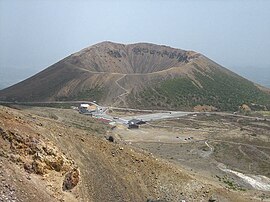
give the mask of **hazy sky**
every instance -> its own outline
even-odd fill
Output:
[[[182,49],[194,50],[207,56],[223,66],[238,72],[261,72],[265,80],[270,80],[270,33],[270,1],[266,0],[178,0],[139,0],[133,1],[99,0],[95,1],[71,0],[0,0],[0,79],[6,76],[9,72],[23,70],[21,75],[26,76],[45,68],[65,57],[90,45],[106,40],[123,43],[148,42],[163,44]],[[268,75],[262,72],[269,72]]]

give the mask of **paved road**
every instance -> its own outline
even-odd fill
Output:
[[[217,115],[232,116],[241,118],[245,118],[257,120],[261,120],[270,121],[270,119],[263,118],[259,117],[246,116],[242,115],[237,115],[229,113],[223,112],[192,112],[172,111],[152,110],[142,110],[129,108],[109,107],[104,107],[100,106],[93,102],[87,101],[55,101],[35,102],[10,102],[0,101],[0,104],[30,104],[63,104],[67,103],[72,104],[87,103],[96,105],[98,107],[106,109],[110,108],[113,109],[126,110],[131,111],[152,112],[158,112],[150,114],[134,116],[123,117],[119,120],[113,119],[113,117],[107,114],[106,115],[106,110],[99,112],[98,116],[101,117],[114,121],[122,123],[126,123],[127,121],[135,118],[136,119],[141,119],[145,121],[151,121],[172,118],[176,118],[188,115],[189,114],[194,114],[198,113],[214,115],[217,114]]]
[[[127,124],[129,120],[133,119],[137,119],[145,121],[152,121],[166,119],[172,118],[176,118],[188,115],[188,114],[192,114],[192,112],[185,112],[179,111],[177,112],[169,112],[157,113],[141,115],[133,116],[129,116],[117,118],[115,118],[105,113],[101,113],[95,114],[93,115],[98,118],[102,118],[106,119],[119,123],[123,124]]]
[[[157,113],[141,115],[133,116],[121,117],[126,120],[137,119],[145,121],[151,121],[165,119],[172,118],[176,118],[188,115],[188,114],[192,114],[194,112],[188,112],[176,111],[172,111],[174,112],[169,112]]]

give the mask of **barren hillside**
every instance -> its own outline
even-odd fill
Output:
[[[98,137],[88,130],[79,129],[71,125],[72,122],[66,122],[54,116],[50,117],[43,111],[38,111],[39,115],[35,115],[25,111],[20,111],[0,106],[0,160],[1,164],[0,181],[1,188],[0,200],[31,201],[148,201],[154,201],[160,199],[160,201],[177,201],[181,200],[192,201],[207,201],[210,197],[224,201],[248,201],[248,193],[234,193],[219,186],[201,177],[193,176],[187,171],[180,167],[154,156],[150,153],[138,150],[122,143],[109,142],[103,138]],[[66,111],[63,116],[68,119],[70,112]],[[93,122],[93,126],[97,129],[100,124]]]

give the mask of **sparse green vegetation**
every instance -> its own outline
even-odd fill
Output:
[[[65,97],[64,96],[60,97],[57,98],[57,101],[64,101],[73,100],[71,101],[78,100],[95,100],[99,102],[101,99],[105,91],[104,88],[100,87],[95,87],[97,88],[93,88],[78,92],[76,95]]]
[[[79,92],[75,97],[74,95],[74,100],[79,100],[90,99],[88,98],[94,99],[98,101],[100,100],[102,96],[104,91],[103,88],[91,88],[93,89],[88,89],[84,91]]]
[[[134,104],[139,107],[144,108],[190,109],[197,105],[206,105],[213,106],[222,111],[236,111],[240,105],[245,104],[257,103],[266,106],[266,108],[270,108],[270,95],[261,91],[251,82],[236,75],[230,75],[220,71],[215,71],[204,74],[197,72],[194,73],[196,80],[196,82],[188,78],[176,78],[163,81],[151,87],[146,88],[142,91],[136,94],[132,93],[129,97],[129,102]]]
[[[246,191],[246,189],[242,187],[237,184],[231,179],[229,179],[227,175],[226,175],[222,177],[221,177],[217,175],[216,176],[220,182],[222,182],[226,184],[227,186],[227,188],[237,191]]]

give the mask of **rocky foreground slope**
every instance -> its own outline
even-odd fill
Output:
[[[255,103],[270,106],[270,98],[269,91],[264,90],[253,83],[245,79],[217,64],[201,54],[191,51],[186,51],[165,46],[146,43],[131,44],[127,45],[109,42],[102,42],[82,50],[69,56],[30,78],[6,89],[0,91],[0,101],[42,101],[65,100],[95,100],[102,104],[113,106],[140,108],[190,110],[199,105],[207,105],[217,110],[237,110],[239,105]]]
[[[35,115],[22,111],[0,106],[0,188],[0,201],[119,201],[178,201],[182,200],[191,201],[252,201],[247,193],[233,192],[221,187],[214,183],[207,180],[202,177],[194,176],[184,169],[160,159],[147,152],[141,151],[123,143],[109,142],[104,138],[98,137],[88,130],[81,130],[59,120]]]

